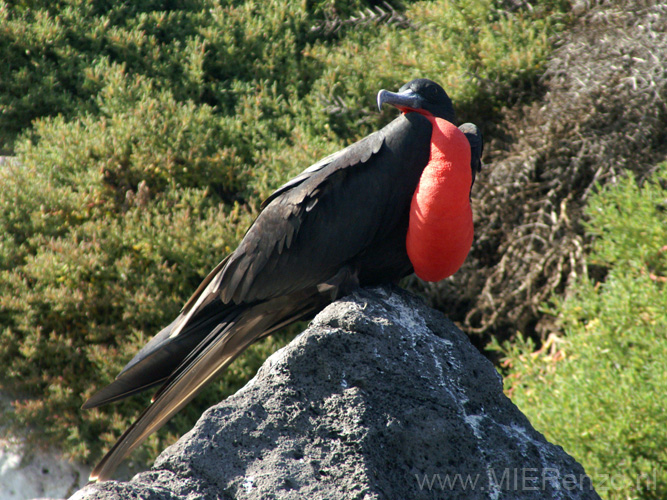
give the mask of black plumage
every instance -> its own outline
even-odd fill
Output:
[[[108,479],[121,460],[195,396],[204,385],[221,372],[250,344],[297,320],[311,317],[329,303],[356,287],[396,281],[413,271],[405,247],[411,200],[422,172],[429,160],[432,125],[423,114],[408,111],[380,130],[315,164],[279,188],[264,202],[262,210],[235,251],[223,260],[205,279],[176,319],[148,343],[123,370],[114,382],[91,397],[82,407],[92,408],[161,384],[153,402],[117,442],[91,474],[91,479]],[[397,94],[385,93],[386,101],[392,103],[391,96],[409,96],[411,104],[454,123],[452,103],[442,88],[428,80],[420,79],[406,84]],[[473,148],[472,174],[480,165],[481,137],[476,128],[467,130],[472,144],[479,137],[479,145]]]

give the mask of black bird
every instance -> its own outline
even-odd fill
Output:
[[[414,271],[426,280],[437,281],[455,272],[465,259],[472,241],[472,216],[469,201],[474,177],[481,167],[482,138],[476,126],[467,123],[457,130],[453,102],[438,84],[424,78],[409,82],[396,93],[381,90],[378,94],[378,107],[387,102],[402,111],[401,115],[382,129],[314,164],[271,194],[238,247],[207,276],[183,308],[179,316],[143,347],[111,384],[97,392],[82,407],[86,409],[109,403],[161,384],[150,405],[113,446],[91,473],[91,480],[108,480],[121,461],[149,435],[161,427],[252,343],[297,320],[309,318],[356,287],[394,282]]]

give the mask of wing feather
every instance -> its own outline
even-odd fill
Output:
[[[324,282],[367,247],[385,228],[394,228],[397,220],[407,209],[420,175],[427,162],[430,149],[431,123],[421,115],[412,113],[401,116],[379,131],[312,166],[294,179],[282,186],[268,198],[268,202],[225,267],[220,272],[219,289],[223,302],[241,303],[267,299]]]
[[[89,408],[120,399],[162,382],[194,347],[216,326],[220,314],[227,314],[226,308],[242,304],[251,304],[327,283],[344,267],[354,267],[354,259],[363,254],[373,240],[382,240],[386,228],[395,228],[397,221],[409,206],[413,189],[428,159],[414,154],[402,156],[396,151],[428,150],[427,144],[430,139],[430,122],[420,115],[412,113],[407,117],[400,117],[378,132],[314,165],[276,191],[235,252],[223,260],[205,279],[185,305],[176,320],[157,335],[132,359],[119,375],[117,380],[94,395],[83,407]],[[382,203],[368,204],[369,200],[382,200]]]

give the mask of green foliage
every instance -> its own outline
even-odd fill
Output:
[[[602,497],[613,499],[640,498],[664,498],[667,493],[667,418],[664,396],[667,391],[667,225],[667,163],[640,189],[630,176],[593,196],[587,210],[590,219],[585,228],[595,238],[589,263],[607,269],[606,277],[601,283],[582,277],[565,300],[558,301],[555,308],[567,336],[561,338],[554,335],[536,352],[532,341],[520,338],[514,345],[506,344],[502,349],[506,356],[505,364],[509,367],[508,390],[513,400],[549,439],[559,444],[582,463]]]
[[[512,85],[536,79],[550,47],[546,38],[558,28],[560,1],[547,1],[509,13],[493,0],[418,2],[401,9],[404,22],[360,22],[354,17],[371,4],[361,0],[319,1],[215,2],[211,0],[128,2],[73,0],[0,2],[0,56],[6,63],[0,75],[0,152],[15,152],[18,159],[0,167],[0,361],[6,369],[0,374],[0,387],[18,396],[11,417],[14,432],[29,428],[32,440],[54,442],[75,457],[93,461],[126,428],[148,401],[144,396],[116,405],[84,412],[78,408],[95,390],[110,382],[141,345],[170,321],[207,272],[236,245],[257,212],[261,200],[285,180],[313,162],[384,124],[395,112],[376,113],[373,96],[382,87],[393,89],[413,78],[425,75],[443,83],[458,105],[471,119],[475,109],[500,109]],[[284,333],[257,345],[226,372],[225,395],[245,383],[263,359],[288,339]],[[221,386],[210,388],[144,448],[150,456],[190,426],[204,407],[219,399]],[[341,29],[319,29],[327,22]]]

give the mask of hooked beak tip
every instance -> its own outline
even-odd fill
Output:
[[[382,89],[378,92],[377,97],[377,103],[378,109],[381,113],[382,109],[382,106],[384,102],[383,96],[387,91],[383,89]]]

